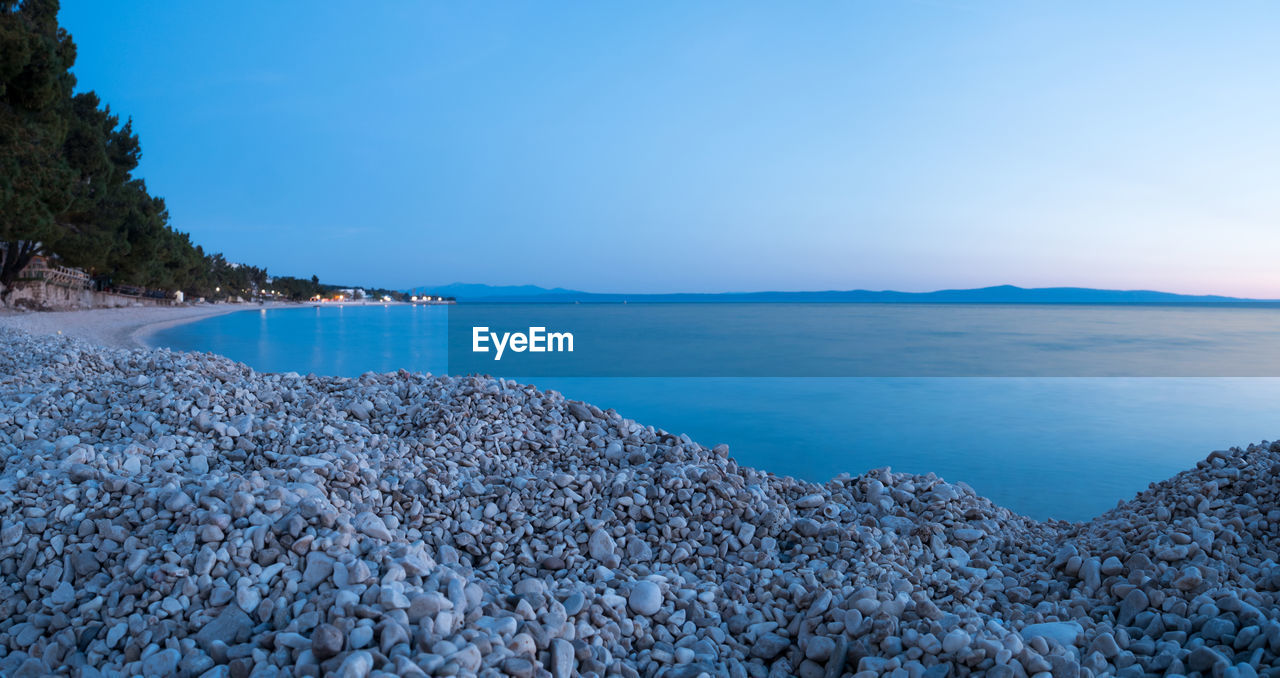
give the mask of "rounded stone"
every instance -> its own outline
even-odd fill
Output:
[[[661,589],[657,584],[647,580],[638,582],[633,586],[628,598],[628,606],[634,613],[646,616],[652,616],[660,610],[663,602],[663,595]]]

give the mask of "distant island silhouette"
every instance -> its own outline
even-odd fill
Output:
[[[970,289],[952,289],[927,292],[907,292],[887,290],[768,291],[708,293],[596,293],[560,288],[546,288],[533,285],[497,286],[474,283],[455,283],[441,286],[424,286],[414,289],[429,294],[454,297],[463,302],[613,303],[626,302],[678,302],[701,303],[754,302],[929,303],[1070,304],[1243,304],[1275,302],[1279,300],[1256,299],[1215,295],[1189,295],[1149,290],[1116,290],[1076,287],[1025,288],[1012,285],[1002,285]]]

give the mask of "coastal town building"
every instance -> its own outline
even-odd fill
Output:
[[[41,282],[76,289],[87,289],[91,287],[92,281],[88,273],[81,269],[59,265],[49,257],[37,254],[22,270],[18,276],[19,284],[26,282]]]

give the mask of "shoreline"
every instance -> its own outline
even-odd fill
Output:
[[[287,302],[274,302],[261,305],[246,303],[227,303],[180,306],[148,306],[52,311],[0,311],[0,326],[16,329],[35,335],[66,335],[108,348],[124,349],[155,348],[148,340],[155,333],[168,328],[216,316],[240,311],[299,307],[303,305]]]
[[[157,347],[149,340],[154,334],[165,329],[211,317],[242,311],[359,306],[413,306],[408,302],[360,300],[339,302],[291,302],[277,301],[260,304],[247,302],[241,303],[195,304],[179,306],[147,306],[39,311],[15,310],[0,307],[0,328],[8,327],[35,335],[53,336],[64,335],[80,339],[105,348],[124,349],[149,349]]]
[[[1280,442],[1220,451],[1092,520],[1076,523],[1031,520],[939,477],[877,470],[815,484],[738,465],[725,445],[713,448],[511,380],[399,373],[367,374],[358,379],[259,373],[222,356],[159,350],[115,351],[66,335],[53,338],[0,328],[0,455],[0,586],[13,593],[0,608],[0,673],[42,674],[59,665],[92,666],[110,674],[245,676],[259,665],[299,675],[429,675],[750,677],[947,676],[1280,675]]]

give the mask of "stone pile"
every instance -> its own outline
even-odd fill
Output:
[[[353,379],[258,373],[222,357],[159,350],[122,351],[0,329],[0,675],[371,676],[901,676],[1280,676],[1280,481],[1280,443],[1223,451],[1088,523],[1037,522],[993,505],[962,484],[882,469],[815,485],[738,466],[727,453],[513,381],[390,373]]]

